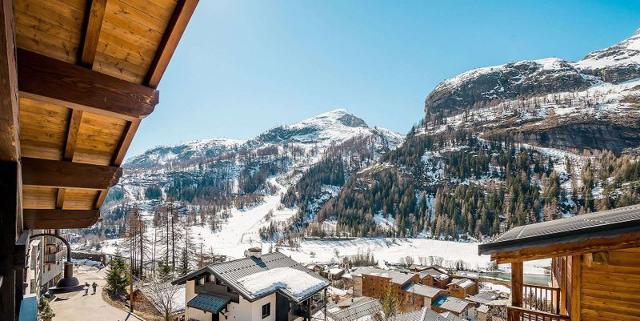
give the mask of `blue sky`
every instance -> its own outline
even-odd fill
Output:
[[[153,114],[144,120],[128,153],[129,157],[157,145],[176,144],[195,139],[218,137],[247,139],[277,125],[293,122],[336,108],[345,108],[364,119],[370,124],[405,133],[422,117],[425,97],[440,81],[472,68],[519,60],[552,57],[576,60],[593,50],[603,48],[629,36],[640,27],[640,1],[544,1],[507,1],[313,0],[201,0],[160,85],[160,103]]]

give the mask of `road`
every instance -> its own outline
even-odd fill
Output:
[[[93,267],[81,266],[75,268],[74,274],[79,280],[81,284],[87,282],[91,285],[94,281],[99,285],[95,295],[92,294],[92,290],[90,290],[88,295],[84,295],[84,291],[79,292],[66,300],[56,300],[51,303],[51,307],[56,315],[52,321],[85,321],[89,320],[94,321],[143,321],[135,316],[112,306],[103,300],[102,293],[106,283],[105,279],[106,269],[99,271]]]

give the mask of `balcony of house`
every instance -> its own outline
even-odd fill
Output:
[[[519,320],[528,321],[558,321],[571,320],[566,313],[566,308],[561,305],[561,288],[559,287],[536,285],[523,283],[520,288],[520,291],[514,291],[512,287],[512,293],[521,297],[514,299],[516,305],[520,302],[521,306],[514,305],[507,307],[507,321],[513,321]]]
[[[636,320],[640,319],[640,305],[637,300],[640,289],[640,261],[637,257],[640,253],[640,205],[626,207],[513,228],[490,242],[479,245],[479,254],[489,254],[497,264],[511,264],[511,304],[507,309],[507,321],[525,321]],[[525,261],[551,259],[551,285],[532,285],[524,282],[523,267]]]
[[[326,301],[323,294],[317,292],[315,295],[308,299],[298,304],[298,303],[291,302],[291,308],[290,306],[292,312],[294,316],[301,317],[312,316],[325,307]]]

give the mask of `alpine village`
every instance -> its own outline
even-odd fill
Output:
[[[161,321],[312,321],[640,321],[640,29],[625,39],[611,39],[607,48],[585,53],[576,61],[553,58],[518,61],[470,70],[439,83],[426,97],[422,115],[407,134],[371,125],[346,109],[334,109],[296,122],[278,125],[250,139],[211,138],[155,147],[133,156],[126,154],[142,122],[160,102],[158,87],[183,37],[196,29],[187,28],[199,5],[197,0],[0,0],[0,321],[146,320]],[[176,130],[186,130],[189,124],[175,123]]]

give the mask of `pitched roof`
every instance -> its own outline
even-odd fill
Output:
[[[404,273],[392,270],[379,270],[375,271],[371,271],[367,273],[361,273],[364,275],[369,275],[387,278],[389,278],[391,282],[402,286],[408,282],[412,277],[416,275],[416,273]]]
[[[475,282],[469,279],[465,278],[455,278],[447,285],[456,285],[465,289],[471,287],[475,284]]]
[[[417,284],[408,284],[403,287],[403,291],[416,294],[424,297],[433,298],[438,295],[444,292],[444,290],[442,289],[437,288],[425,285]]]
[[[360,297],[353,300],[346,300],[337,304],[331,304],[327,306],[327,321],[356,321],[374,320],[374,316],[381,313],[383,307],[377,299],[366,297]],[[324,319],[324,311],[320,310],[314,317],[318,319]]]
[[[415,311],[404,313],[399,314],[388,320],[390,321],[449,321],[445,317],[427,308],[423,308],[423,309]]]
[[[500,299],[500,295],[498,292],[494,291],[487,291],[485,292],[481,292],[475,295],[467,297],[466,300],[477,303],[482,304],[489,304],[492,302]]]
[[[357,267],[351,271],[353,272],[349,273],[353,276],[360,276],[364,274],[368,274],[374,272],[384,272],[384,270],[374,267],[369,266],[366,266],[362,267]]]
[[[440,279],[445,279],[449,277],[447,271],[440,268],[432,267],[430,267],[420,272],[419,273],[419,277],[422,279],[429,275],[435,278]]]
[[[218,295],[206,294],[197,294],[194,298],[190,300],[187,304],[188,307],[196,308],[196,309],[209,312],[216,314],[223,310],[230,301],[230,298],[228,297]]]
[[[468,306],[472,304],[471,302],[450,296],[441,296],[431,304],[442,309],[456,313],[460,313],[464,311]]]
[[[324,284],[322,288],[329,286],[329,281],[323,278],[292,259],[281,253],[276,252],[274,253],[264,254],[259,258],[253,257],[240,259],[208,266],[202,269],[193,272],[173,281],[174,284],[184,283],[188,280],[198,278],[205,274],[213,274],[219,280],[223,282],[232,288],[246,299],[252,301],[271,294],[279,290],[276,286],[269,291],[261,291],[255,293],[248,289],[239,282],[239,280],[251,275],[278,268],[292,268],[306,273],[311,277],[316,279]],[[307,298],[295,298],[291,297],[291,299],[302,301]]]
[[[539,223],[516,227],[506,232],[490,242],[479,245],[479,254],[492,254],[500,252],[508,252],[530,247],[562,243],[569,243],[599,237],[616,236],[640,231],[640,204],[616,209],[586,214]]]

